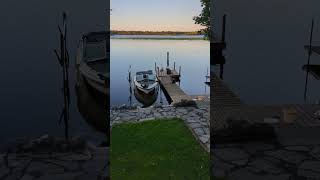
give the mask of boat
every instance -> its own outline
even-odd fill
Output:
[[[154,75],[152,70],[148,70],[146,71],[142,71],[136,72],[136,74],[134,77],[134,85],[136,89],[146,94],[154,94],[156,91],[158,86],[158,82],[156,79],[155,75]]]
[[[93,89],[102,94],[105,95],[109,94],[109,89],[107,86],[109,79],[110,75],[109,70],[109,58],[107,46],[108,34],[105,30],[100,32],[92,32],[84,34],[81,39],[79,43],[76,61],[76,67],[79,74],[83,76],[85,80]]]
[[[84,76],[80,76],[79,79],[79,85],[75,87],[76,93],[76,97],[77,107],[79,112],[88,125],[99,132],[103,133],[104,135],[108,135],[109,126],[110,126],[108,119],[109,115],[108,113],[109,111],[107,107],[107,101],[102,99],[103,98],[95,98],[100,96],[97,92],[90,91],[90,87],[89,84],[84,81]]]
[[[158,90],[155,90],[155,93],[150,94],[146,94],[142,92],[135,87],[134,89],[134,93],[135,97],[136,98],[138,102],[140,102],[143,106],[142,108],[148,107],[152,105],[156,102],[158,95]]]

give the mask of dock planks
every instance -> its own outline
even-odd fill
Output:
[[[211,81],[210,89],[211,100],[210,105],[211,103],[211,114],[212,114],[210,122],[211,126],[211,128],[216,129],[224,128],[226,125],[226,119],[234,114],[238,114],[242,112],[242,110],[245,106],[245,105],[235,93],[227,86],[223,80],[219,78],[216,74],[212,73],[210,81]]]
[[[181,75],[174,70],[170,69],[171,73],[169,74],[168,75],[166,68],[165,70],[157,71],[157,77],[162,88],[164,92],[171,100],[171,104],[175,105],[176,104],[180,103],[183,101],[192,101],[192,97],[191,97],[184,92],[176,83],[179,80],[180,76]]]
[[[230,117],[234,117],[240,119],[244,119],[248,120],[253,123],[256,122],[264,122],[264,118],[281,117],[283,109],[288,108],[293,109],[296,113],[297,119],[289,126],[298,127],[309,127],[320,126],[320,120],[315,117],[314,114],[317,110],[320,110],[320,105],[312,104],[289,104],[267,105],[250,105],[244,104],[236,94],[231,91],[228,87],[220,78],[213,74],[211,81],[212,82],[211,87],[211,112],[212,114],[210,124],[212,129],[214,130],[226,127],[227,125],[226,120]]]

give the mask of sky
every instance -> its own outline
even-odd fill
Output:
[[[202,27],[199,25],[194,24],[193,17],[200,14],[202,9],[201,5],[200,0],[111,0],[111,29],[114,30],[139,31],[198,31]]]

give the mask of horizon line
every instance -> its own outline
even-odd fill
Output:
[[[170,31],[166,30],[155,31],[149,30],[109,30],[112,31],[118,31],[133,32],[199,32],[202,30],[188,31],[178,31],[168,30]]]

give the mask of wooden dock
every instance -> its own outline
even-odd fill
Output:
[[[242,111],[241,110],[245,105],[240,99],[226,84],[226,83],[215,74],[211,73],[210,79],[211,84],[210,85],[211,93],[210,91],[211,99],[210,103],[211,108],[210,110],[212,115],[211,116],[210,122],[211,128],[216,129],[224,128],[226,125],[226,119],[234,114],[238,114]]]
[[[214,95],[212,99],[213,103],[213,107],[221,106],[224,107],[238,107],[245,104],[243,104],[243,103],[237,95],[228,87],[224,81],[220,79],[217,75],[213,73],[213,74],[210,81],[212,82],[212,87],[211,85],[212,91],[211,90],[213,96]]]
[[[170,104],[176,105],[184,102],[185,103],[192,103],[192,97],[186,94],[176,83],[180,81],[180,73],[179,73],[174,69],[172,69],[168,68],[159,70],[159,68],[158,67],[157,74],[157,78],[162,89],[168,100]]]
[[[211,81],[211,106],[211,117],[210,124],[212,129],[215,130],[223,128],[227,126],[227,118],[243,119],[247,120],[252,123],[257,123],[266,122],[271,119],[277,119],[280,121],[278,123],[274,123],[274,125],[298,127],[309,127],[320,126],[320,120],[315,116],[315,112],[320,111],[320,105],[314,104],[287,104],[265,105],[248,105],[241,101],[241,100],[220,78],[213,74]],[[292,123],[283,123],[282,117],[283,111],[289,109],[294,112],[296,119],[293,120]]]

